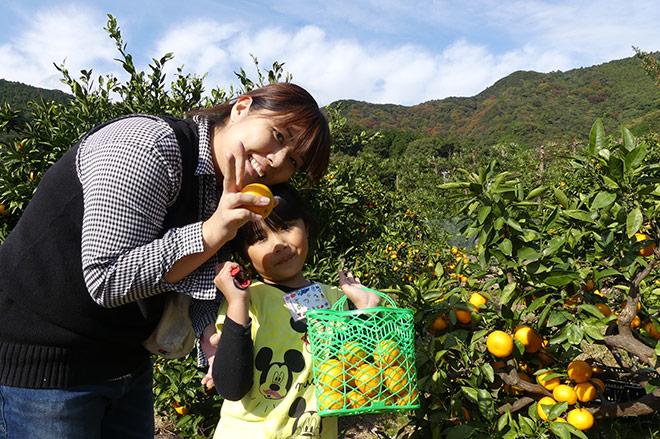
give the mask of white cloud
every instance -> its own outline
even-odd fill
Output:
[[[115,55],[112,43],[101,30],[104,24],[102,17],[87,10],[70,5],[58,8],[43,9],[31,15],[24,32],[0,47],[0,56],[3,61],[0,65],[0,77],[48,88],[64,88],[59,81],[60,75],[52,64],[60,65],[64,61],[66,67],[73,73],[92,66],[106,65]]]

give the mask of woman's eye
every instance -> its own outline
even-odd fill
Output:
[[[279,143],[284,143],[285,139],[283,134],[277,130],[273,128],[273,132],[274,136]]]

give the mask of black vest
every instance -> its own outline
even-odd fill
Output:
[[[43,388],[63,388],[84,384],[97,383],[124,375],[148,364],[150,356],[140,343],[155,329],[164,305],[164,294],[114,308],[104,308],[94,302],[88,292],[82,275],[81,258],[81,229],[83,213],[82,188],[76,172],[77,143],[46,172],[26,210],[0,249],[0,384],[20,387]],[[170,228],[189,224],[198,220],[198,182],[194,174],[198,159],[198,141],[197,127],[193,122],[167,117],[162,117],[174,130],[181,152],[183,169],[182,184],[177,200],[168,210],[162,230],[163,235]],[[90,135],[112,121],[92,129]]]

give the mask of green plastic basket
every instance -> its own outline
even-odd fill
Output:
[[[338,416],[415,409],[419,407],[416,379],[413,315],[412,310],[397,308],[395,302],[384,293],[368,289],[383,298],[391,307],[378,307],[347,311],[343,310],[347,296],[342,297],[329,309],[314,309],[307,312],[308,335],[312,357],[313,378],[320,416]]]

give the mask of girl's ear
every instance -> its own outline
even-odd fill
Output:
[[[253,101],[252,97],[248,96],[240,96],[234,104],[231,111],[230,118],[231,122],[236,122],[247,116],[250,108]]]

